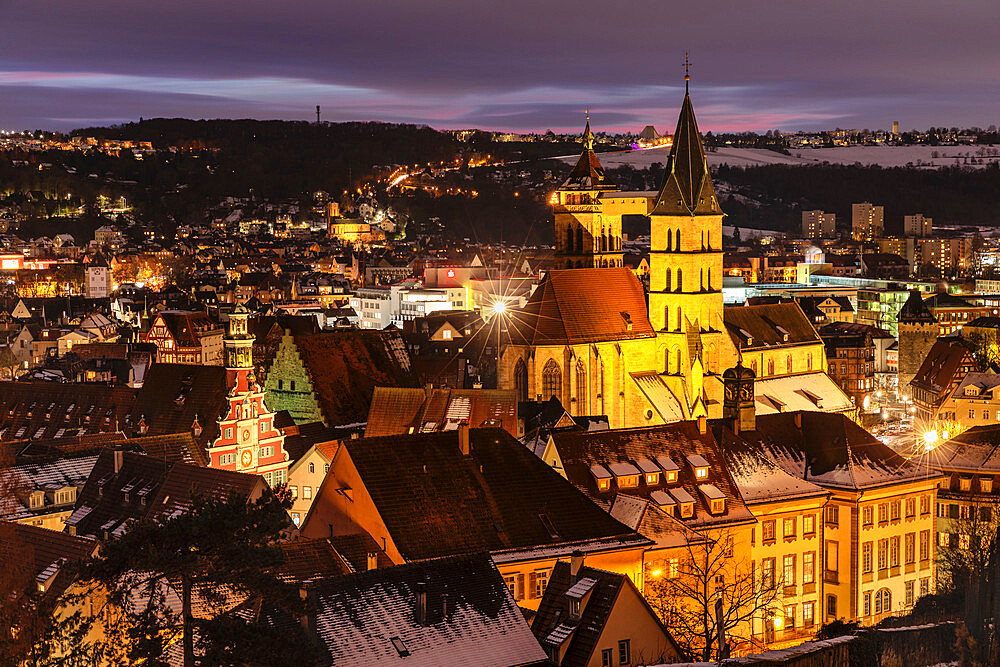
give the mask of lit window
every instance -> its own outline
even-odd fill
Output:
[[[311,499],[312,493],[312,487],[310,486],[303,486],[303,498],[306,499]]]

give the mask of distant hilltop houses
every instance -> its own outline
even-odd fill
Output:
[[[0,132],[0,150],[19,150],[29,152],[35,152],[55,150],[68,151],[80,151],[84,152],[93,151],[119,157],[122,153],[127,152],[140,159],[144,156],[154,154],[155,150],[150,141],[137,141],[76,136],[65,138],[54,135],[23,133]]]

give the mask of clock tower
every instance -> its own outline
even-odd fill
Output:
[[[209,447],[210,466],[241,472],[260,475],[272,486],[286,483],[289,464],[289,457],[284,447],[284,436],[274,425],[274,413],[268,410],[264,402],[264,390],[257,383],[253,369],[253,337],[249,331],[249,311],[239,304],[230,315],[226,336],[224,340],[228,395],[228,408],[219,420],[220,437]]]
[[[732,424],[734,432],[749,431],[755,431],[755,404],[754,389],[755,373],[750,369],[742,366],[742,361],[738,361],[736,366],[725,371],[723,375],[724,392],[723,407],[723,418]]]

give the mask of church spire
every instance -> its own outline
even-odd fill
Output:
[[[685,95],[674,135],[663,184],[657,197],[652,214],[693,216],[702,215],[718,215],[722,214],[717,201],[688,89],[690,64],[685,57]]]
[[[613,183],[607,180],[603,169],[593,149],[594,137],[589,124],[589,108],[586,115],[586,124],[583,136],[583,150],[577,162],[566,181],[562,184],[562,189],[606,189],[614,187]]]

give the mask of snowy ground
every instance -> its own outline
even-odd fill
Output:
[[[707,154],[709,164],[713,167],[725,164],[732,166],[759,166],[772,164],[805,165],[824,163],[893,166],[912,166],[924,168],[934,168],[946,166],[962,166],[977,168],[1000,162],[1000,147],[962,145],[958,146],[856,146],[814,149],[810,148],[790,149],[790,156],[762,149],[734,148],[720,148]],[[669,153],[669,147],[660,147],[598,154],[601,164],[607,169],[627,164],[639,168],[646,168],[656,162],[665,164]],[[560,158],[567,163],[575,163],[579,156],[573,155]]]

